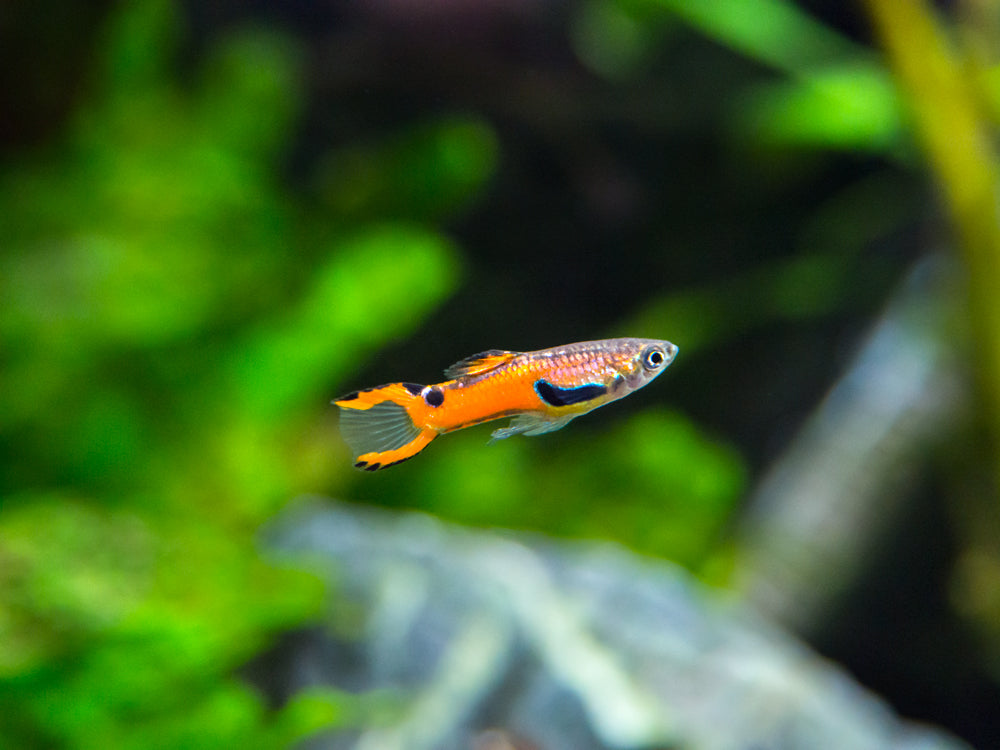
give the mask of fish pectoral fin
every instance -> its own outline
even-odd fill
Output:
[[[521,434],[528,436],[534,436],[558,430],[562,428],[578,415],[567,415],[554,418],[533,414],[522,414],[512,419],[508,427],[495,430],[492,434],[490,443],[516,435]]]
[[[445,369],[444,374],[448,379],[456,379],[464,376],[481,374],[489,371],[509,361],[520,354],[519,352],[500,350],[489,350],[471,356],[459,361]]]

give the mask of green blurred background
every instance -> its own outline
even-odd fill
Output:
[[[738,533],[749,493],[838,377],[907,271],[921,257],[944,252],[964,269],[949,340],[963,359],[973,416],[946,452],[927,450],[923,489],[891,539],[893,554],[861,570],[860,598],[847,597],[811,641],[910,717],[940,723],[983,747],[1000,744],[1000,533],[996,496],[1000,418],[1000,257],[994,144],[1000,112],[1000,12],[990,1],[960,0],[937,10],[919,3],[637,0],[329,3],[142,0],[85,4],[53,1],[5,5],[0,15],[0,745],[4,748],[286,747],[317,729],[352,721],[358,698],[319,689],[272,708],[239,673],[281,635],[325,617],[324,585],[306,568],[272,560],[257,541],[261,526],[302,493],[422,510],[468,524],[534,529],[559,537],[614,539],[638,551],[677,561],[714,586],[734,581],[742,559]],[[681,346],[677,362],[654,386],[555,435],[486,445],[489,427],[437,441],[420,459],[372,476],[353,471],[329,399],[345,391],[394,380],[435,382],[447,364],[486,348],[529,350],[585,339],[623,335],[667,338]],[[900,657],[884,647],[903,631],[927,646]],[[872,594],[887,587],[908,593],[904,612]]]

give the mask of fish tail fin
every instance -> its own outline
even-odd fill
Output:
[[[420,394],[423,386],[407,383],[395,383],[349,394],[334,401],[341,411],[340,426],[342,435],[356,456],[354,466],[365,471],[374,471],[402,462],[418,454],[440,433],[436,430],[416,424],[407,407],[422,400]]]

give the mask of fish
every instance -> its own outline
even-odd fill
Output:
[[[332,401],[340,410],[340,431],[355,455],[354,468],[370,472],[396,465],[417,455],[440,435],[511,416],[509,426],[492,431],[492,442],[518,435],[535,436],[561,429],[573,419],[626,396],[651,382],[671,364],[679,348],[667,340],[637,338],[621,338],[581,342],[530,352],[490,350],[467,357],[444,370],[445,382],[428,385],[406,382],[395,382],[350,393]]]

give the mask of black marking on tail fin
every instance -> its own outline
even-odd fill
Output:
[[[398,460],[387,463],[359,461],[354,464],[354,467],[361,470],[371,472],[397,465],[414,458],[416,454]]]
[[[359,398],[361,394],[379,390],[386,387],[386,384],[381,386],[371,387],[351,392],[344,396],[334,399],[332,403],[336,403],[342,401],[350,401]]]
[[[333,400],[332,403],[353,400],[359,398],[361,394],[382,390],[394,384],[384,384],[382,385],[366,388],[354,391]],[[418,395],[423,390],[423,386],[410,383],[401,383],[401,385],[414,395]]]
[[[595,399],[607,393],[607,387],[599,384],[589,384],[567,388],[554,385],[542,379],[535,382],[534,388],[539,397],[549,405],[554,407],[567,406]]]

